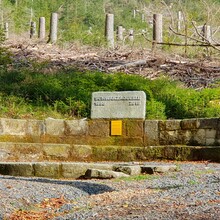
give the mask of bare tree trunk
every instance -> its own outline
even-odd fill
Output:
[[[106,18],[105,31],[106,41],[107,39],[108,45],[109,47],[114,48],[114,14],[106,14]]]
[[[58,15],[57,13],[53,13],[51,14],[50,27],[50,35],[49,42],[52,43],[56,43],[57,39],[58,23]]]
[[[117,29],[117,40],[119,41],[123,41],[124,37],[123,36],[124,29],[123,26],[118,26]]]
[[[135,20],[136,16],[136,9],[134,9],[133,12],[133,17]]]
[[[39,29],[38,36],[40,40],[44,40],[45,38],[45,17],[40,17],[39,20]]]
[[[204,41],[208,41],[210,44],[212,40],[212,37],[211,26],[207,25],[204,25],[202,29],[202,34],[204,38]]]
[[[4,27],[5,39],[9,39],[9,24],[6,22],[4,25]]]
[[[180,11],[178,11],[177,18],[177,32],[178,32],[182,29],[182,25],[183,19],[182,12]]]
[[[145,22],[145,14],[142,14],[141,17],[142,22]]]
[[[30,1],[32,1],[31,5],[30,14],[30,24],[32,22],[33,18],[33,0]]]
[[[134,40],[134,31],[135,30],[131,29],[129,31],[129,37],[128,37],[131,42],[135,41]]]
[[[153,17],[153,41],[156,43],[162,43],[163,41],[162,36],[163,38],[162,33],[163,29],[162,24],[162,14],[154,14]]]
[[[33,22],[32,20],[30,30],[30,38],[33,38],[36,34],[36,22]]]

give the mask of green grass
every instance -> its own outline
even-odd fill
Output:
[[[203,176],[201,175],[211,174],[215,173],[215,171],[211,169],[205,169],[204,167],[204,170],[198,170],[193,173],[198,177]]]
[[[39,17],[44,16],[46,19],[46,28],[49,33],[49,22],[51,12],[57,12],[59,15],[59,41],[65,42],[78,41],[84,44],[90,44],[100,46],[105,44],[104,36],[105,14],[108,13],[113,13],[115,16],[115,30],[118,25],[123,25],[127,31],[131,28],[135,30],[135,34],[140,34],[141,30],[147,30],[152,37],[152,29],[148,22],[153,18],[149,18],[149,14],[146,10],[152,11],[152,7],[154,13],[168,12],[172,14],[172,20],[174,21],[173,28],[176,28],[176,15],[179,10],[181,10],[188,21],[188,36],[190,36],[196,31],[192,28],[191,21],[196,21],[198,25],[202,25],[205,23],[210,23],[213,27],[218,26],[219,20],[219,1],[214,0],[198,1],[173,1],[167,0],[163,1],[157,0],[132,0],[128,1],[122,0],[110,0],[106,1],[100,0],[74,0],[44,0],[32,1],[24,0],[20,1],[11,0],[7,1],[2,1],[3,12],[3,18],[10,23],[10,29],[15,31],[18,33],[23,33],[29,31],[29,23],[30,19],[38,23]],[[179,37],[168,31],[171,23],[171,15],[167,16],[164,16],[164,39],[174,40],[178,42]],[[142,14],[147,15],[147,21],[142,22]],[[134,8],[138,10],[135,18],[134,19],[133,12]],[[90,27],[92,28],[92,34],[87,34]],[[191,52],[195,54],[195,50],[191,48]],[[180,32],[184,35],[184,29]],[[138,38],[137,43],[138,45],[139,40],[138,36],[135,37]]]
[[[116,181],[135,181],[150,180],[156,179],[159,177],[155,175],[146,174],[144,175],[131,176],[127,177],[121,177],[114,180]]]
[[[185,88],[179,83],[169,80],[169,78],[163,78],[152,81],[136,75],[129,75],[120,73],[114,74],[108,74],[97,72],[81,72],[74,69],[62,70],[58,73],[50,74],[44,74],[37,70],[33,71],[23,68],[10,71],[0,70],[0,117],[21,118],[42,118],[46,117],[65,118],[71,118],[90,117],[91,101],[92,92],[99,91],[135,91],[140,90],[145,92],[147,97],[146,114],[146,119],[163,119],[172,118],[176,119],[210,117],[219,117],[220,113],[220,87],[204,89],[200,91]]]
[[[189,180],[188,183],[190,185],[195,185],[201,183],[199,181],[195,180]]]

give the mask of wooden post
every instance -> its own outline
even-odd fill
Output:
[[[53,13],[51,14],[50,27],[50,33],[49,42],[52,43],[56,43],[57,39],[58,23],[58,15],[57,13]]]
[[[163,42],[162,29],[162,14],[154,14],[153,17],[153,42],[156,43],[161,43]]]
[[[117,29],[117,40],[119,41],[123,41],[124,37],[123,36],[124,29],[123,26],[118,26]]]
[[[114,14],[106,14],[105,32],[105,36],[108,43],[108,46],[112,48],[114,48]]]
[[[182,29],[182,25],[183,19],[182,12],[180,11],[178,11],[177,18],[177,32],[178,32]]]
[[[211,26],[205,24],[202,29],[202,34],[204,38],[203,40],[206,41],[208,41],[210,44],[212,40],[212,37]]]
[[[5,40],[6,39],[10,38],[9,37],[9,24],[6,22],[4,25]]]
[[[134,31],[135,30],[131,29],[129,31],[129,37],[128,37],[131,42],[135,41],[134,40]]]
[[[44,40],[45,38],[45,17],[40,17],[39,20],[39,27],[38,36],[40,40]]]
[[[33,38],[36,34],[36,22],[33,22],[32,20],[30,30],[30,38]]]

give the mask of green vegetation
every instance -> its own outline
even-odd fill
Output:
[[[200,183],[198,180],[192,180],[194,179],[188,181],[189,186],[190,185],[196,185]]]
[[[126,177],[121,177],[114,180],[117,181],[137,181],[146,180],[150,180],[157,179],[158,177],[157,175],[143,174],[145,175],[141,174],[143,175],[132,176]]]
[[[122,24],[126,29],[133,28],[137,30],[146,29],[146,24],[141,21],[141,16],[139,13],[137,19],[132,18],[132,13],[135,8],[142,8],[143,6],[152,1],[140,0],[139,1],[133,0],[129,1],[123,0],[110,0],[105,1],[101,0],[50,0],[40,0],[36,1],[32,0],[2,0],[2,4],[4,8],[3,16],[5,22],[10,22],[10,29],[17,33],[22,33],[29,30],[30,21],[34,21],[38,23],[38,19],[42,16],[46,18],[46,27],[48,32],[49,30],[50,13],[57,12],[59,15],[59,38],[63,41],[72,41],[77,40],[84,44],[90,44],[99,46],[104,44],[104,35],[105,13],[115,13],[115,27]],[[93,33],[89,35],[89,29]]]
[[[177,36],[173,36],[171,32],[168,30],[171,23],[175,30],[177,25],[172,22],[176,22],[177,11],[181,10],[184,13],[187,20],[188,32],[189,36],[195,32],[190,21],[195,21],[199,25],[206,23],[213,26],[218,26],[219,20],[219,1],[213,0],[200,0],[196,1],[182,0],[177,1],[163,0],[164,1],[156,0],[93,0],[36,0],[1,0],[1,6],[5,9],[1,12],[3,15],[3,22],[9,22],[10,32],[21,33],[29,31],[30,21],[38,22],[39,17],[45,17],[46,19],[47,33],[49,28],[50,13],[55,12],[59,13],[59,39],[62,41],[72,41],[76,40],[84,44],[90,44],[99,46],[104,44],[104,35],[105,13],[113,13],[115,16],[115,28],[119,25],[123,25],[127,31],[131,28],[135,30],[135,34],[140,34],[142,30],[147,30],[149,39],[151,39],[152,31],[150,23],[152,20],[152,13],[164,13],[164,29],[166,29],[164,39],[172,40],[177,40],[178,42]],[[143,38],[136,36],[138,44],[148,43]],[[143,22],[142,17],[143,13],[147,22]],[[135,18],[133,15],[133,11],[137,9]]]
[[[216,172],[212,169],[206,167],[205,169],[201,170],[196,170],[194,173],[196,177],[201,177],[203,175],[215,173]]]
[[[77,117],[90,117],[91,94],[95,91],[130,91],[141,90],[145,92],[147,96],[147,106],[146,117],[149,119],[183,118],[206,117],[218,117],[220,114],[220,109],[219,100],[220,88],[211,88],[198,91],[191,89],[187,89],[175,82],[171,82],[169,79],[163,78],[152,81],[143,78],[139,76],[122,74],[105,74],[98,72],[80,72],[74,69],[64,70],[58,73],[50,74],[45,74],[38,72],[33,72],[29,70],[22,69],[5,72],[5,70],[0,72],[0,98],[1,102],[0,117],[10,117],[14,118],[23,117],[44,117],[48,114],[52,117],[62,117],[66,118]]]
[[[5,38],[5,36],[3,31],[0,27],[0,69],[5,69],[7,64],[9,64],[11,62],[10,55],[10,54],[6,48],[5,49],[3,45]]]

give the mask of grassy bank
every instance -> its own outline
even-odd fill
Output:
[[[171,81],[167,78],[163,78],[152,81],[139,76],[129,75],[119,73],[115,74],[107,74],[96,72],[80,72],[73,69],[64,70],[54,74],[45,74],[38,72],[33,72],[29,70],[6,71],[2,70],[0,74],[0,98],[1,102],[0,117],[21,118],[43,118],[47,117],[62,118],[90,117],[91,93],[97,91],[130,91],[141,90],[145,92],[147,96],[147,102],[146,119],[153,119],[182,118],[207,117],[218,117],[220,114],[220,88],[210,88],[199,91],[185,88],[179,83]]]

